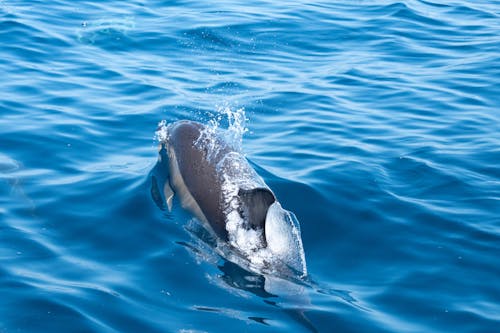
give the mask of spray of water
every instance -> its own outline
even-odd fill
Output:
[[[160,142],[165,142],[167,139],[168,133],[167,128],[167,124],[166,120],[161,120],[158,124],[158,126],[154,136],[154,140]]]
[[[246,126],[246,122],[247,120],[244,108],[234,109],[227,105],[222,106],[217,106],[215,114],[209,121],[207,127],[210,132],[209,134],[213,134],[217,133],[224,138],[225,142],[230,145],[232,149],[241,153],[243,136],[248,130]],[[223,128],[222,124],[227,121],[227,128]]]
[[[242,144],[243,136],[248,130],[246,123],[247,119],[243,108],[238,109],[233,111],[230,107],[226,106],[219,111],[226,116],[228,120],[229,125],[227,130],[225,133],[225,140],[233,145],[232,148],[240,153],[242,150]]]

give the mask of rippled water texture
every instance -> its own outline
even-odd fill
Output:
[[[500,326],[500,3],[496,1],[327,1],[322,2],[144,1],[0,1],[0,332],[239,332],[496,332]],[[179,207],[170,212],[159,209],[150,196],[151,174],[157,158],[156,126],[160,120],[190,119],[226,127],[229,121],[222,110],[245,110],[247,129],[241,146],[251,163],[276,194],[284,208],[292,210],[300,221],[309,277],[304,283],[280,281],[245,269],[216,254],[197,221]]]

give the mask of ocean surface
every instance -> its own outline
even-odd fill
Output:
[[[0,1],[0,332],[498,332],[500,328],[500,4],[499,0],[313,1],[68,1]],[[249,270],[221,255],[202,239],[199,222],[177,204],[171,212],[158,208],[151,195],[151,173],[159,156],[155,134],[159,121],[194,120],[223,129],[231,126],[235,114],[244,115],[242,150],[285,208],[294,212],[300,222],[308,273],[305,279],[270,286],[271,277]]]

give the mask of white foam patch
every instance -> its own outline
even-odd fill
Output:
[[[248,255],[252,254],[257,251],[262,247],[262,243],[261,239],[262,235],[262,231],[260,231],[249,229],[248,230],[243,226],[244,222],[240,216],[237,211],[231,211],[227,216],[228,221],[226,227],[227,232],[228,230],[230,244],[245,254]]]
[[[240,203],[239,204],[238,194],[240,187],[231,175],[226,173],[222,173],[222,188],[223,198],[225,205],[225,214],[227,218],[226,228],[228,235],[230,245],[237,249],[248,258],[250,259],[254,253],[263,247],[262,240],[263,235],[261,230],[257,231],[256,230],[248,229],[246,221],[239,214],[238,210]]]

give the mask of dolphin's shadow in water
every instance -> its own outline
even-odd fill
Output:
[[[279,296],[272,294],[265,290],[265,277],[262,275],[250,272],[244,269],[238,265],[228,260],[223,260],[223,262],[217,266],[221,272],[220,279],[227,285],[231,287],[249,292],[263,299],[267,299]]]
[[[295,320],[299,324],[309,331],[314,332],[318,331],[310,320],[305,316],[305,309],[288,307],[283,306],[279,304],[280,294],[274,294],[266,290],[266,277],[263,275],[251,272],[244,269],[238,265],[227,260],[223,259],[223,263],[217,266],[222,273],[219,277],[227,285],[232,288],[239,289],[253,294],[263,299],[265,303],[275,307],[281,308],[284,312]],[[261,320],[257,320],[250,317],[248,318],[265,325],[270,325],[266,320],[262,320],[267,318],[259,318]]]

